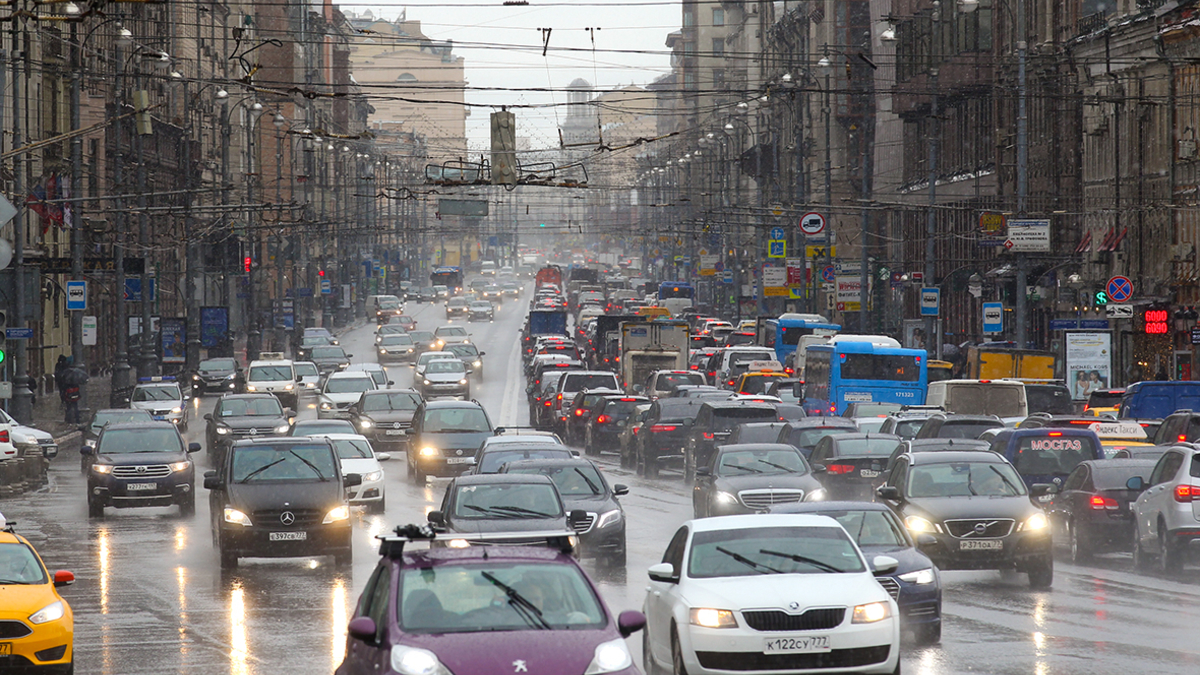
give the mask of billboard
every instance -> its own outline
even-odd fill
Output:
[[[1073,400],[1086,400],[1093,391],[1108,388],[1111,381],[1112,367],[1111,332],[1078,332],[1070,331],[1065,333],[1065,371],[1066,384],[1071,390]]]

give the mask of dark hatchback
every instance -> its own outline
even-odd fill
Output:
[[[849,434],[858,434],[858,427],[851,419],[840,417],[826,417],[816,416],[790,422],[785,428],[780,431],[777,442],[789,444],[798,449],[806,458],[810,457],[813,449],[822,438],[832,435]]]
[[[1003,422],[999,417],[988,415],[935,414],[924,422],[914,439],[943,438],[976,439],[990,429],[1001,428],[1005,426]]]
[[[684,450],[684,482],[692,482],[695,477],[695,469],[710,462],[717,446],[723,444],[737,425],[753,422],[776,422],[778,418],[775,407],[767,403],[729,400],[731,401],[707,401],[703,403],[689,432]]]
[[[206,445],[211,464],[216,467],[222,464],[224,453],[231,444],[239,439],[288,435],[295,414],[291,409],[283,408],[277,397],[272,394],[229,394],[221,397],[216,403],[212,413],[203,415],[206,422]]]
[[[880,554],[894,558],[900,563],[893,573],[875,576],[879,582],[898,604],[902,628],[910,630],[918,644],[932,644],[940,641],[942,593],[938,569],[927,555],[921,552],[899,518],[885,505],[876,503],[831,501],[780,506],[772,509],[772,513],[799,513],[824,515],[836,519],[854,540],[869,560]]]
[[[408,433],[412,425],[412,420],[423,399],[414,389],[386,389],[363,392],[358,401],[350,405],[348,409],[349,418],[356,432],[369,438],[377,448],[381,446],[408,446]]]
[[[584,445],[588,455],[599,455],[603,449],[619,448],[620,444],[619,438],[623,424],[640,405],[649,405],[649,398],[638,396],[607,396],[587,422],[584,434]]]
[[[718,447],[709,464],[699,467],[693,488],[693,510],[696,518],[762,512],[776,505],[801,501],[825,499],[826,493],[800,453],[793,446],[773,443],[726,445]]]
[[[690,431],[704,404],[700,399],[675,398],[665,399],[660,398],[652,404],[645,414],[645,418],[635,430],[634,441],[626,446],[621,464],[627,468],[635,468],[638,475],[655,478],[665,463],[679,463],[683,458]]]
[[[527,673],[531,675],[597,674],[640,675],[624,639],[646,625],[642,613],[628,610],[615,617],[605,606],[597,589],[567,551],[550,547],[492,545],[405,551],[404,546],[420,539],[398,536],[381,538],[381,560],[367,582],[348,628],[346,655],[336,675],[378,675],[385,672],[407,675],[440,675],[478,673]]]
[[[529,532],[536,533],[561,532],[569,529],[568,516],[558,492],[550,478],[543,475],[489,474],[458,476],[450,481],[446,488],[440,508],[427,514],[429,523],[450,533],[474,535],[484,533],[509,532]]]
[[[589,459],[577,458],[573,459],[540,459],[509,462],[501,469],[504,474],[538,474],[548,476],[553,482],[568,513],[582,510],[587,516],[572,522],[573,528],[579,537],[580,556],[595,559],[603,564],[623,569],[626,563],[626,518],[617,497],[628,494],[628,487],[621,484],[609,485],[599,468]]]
[[[89,518],[103,517],[105,507],[129,508],[178,505],[182,515],[189,516],[195,513],[195,481],[194,464],[188,455],[201,449],[198,443],[186,444],[173,423],[162,421],[138,423],[111,423],[102,429],[94,447],[83,446],[80,451],[91,459],[87,480],[87,501]]]
[[[1057,541],[1067,543],[1073,562],[1086,562],[1093,554],[1129,550],[1133,547],[1133,516],[1130,505],[1138,499],[1141,491],[1127,489],[1127,481],[1136,475],[1147,483],[1156,463],[1156,459],[1107,459],[1085,461],[1076,466],[1046,507]]]
[[[897,459],[885,483],[877,491],[878,497],[899,515],[924,552],[943,570],[1015,569],[1028,574],[1031,588],[1048,588],[1053,582],[1052,538],[1048,518],[1031,499],[1031,494],[1011,465],[995,452],[937,452],[906,454]],[[1047,493],[1053,487],[1040,484],[1032,489],[1033,496]]]
[[[419,485],[425,485],[427,475],[444,476],[455,476],[470,470],[474,463],[476,451],[487,437],[492,435],[494,427],[482,406],[474,401],[458,401],[440,400],[423,402],[414,413],[407,454],[408,472],[411,481]]]
[[[238,441],[232,445],[217,470],[205,472],[204,485],[210,492],[210,508],[213,543],[218,552],[222,569],[235,568],[240,557],[291,557],[332,555],[340,566],[352,562],[352,530],[346,488],[362,484],[359,474],[342,475],[339,461],[331,444],[327,439],[287,437]]]
[[[856,433],[828,435],[822,438],[814,448],[809,460],[831,498],[837,500],[871,500],[892,453],[902,442],[900,437],[888,434],[863,434]]]

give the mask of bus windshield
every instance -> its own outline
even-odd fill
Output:
[[[694,296],[694,291],[693,287],[686,283],[677,283],[665,282],[660,285],[658,295],[659,299],[678,298],[692,299]]]

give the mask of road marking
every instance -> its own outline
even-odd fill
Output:
[[[509,358],[502,403],[498,426],[517,426],[516,412],[517,402],[519,398],[518,388],[521,380],[520,374],[521,358],[520,352],[521,340],[517,339],[514,344]]]

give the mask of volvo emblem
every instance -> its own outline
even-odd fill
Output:
[[[793,601],[789,603],[788,608],[793,611],[799,610],[799,606],[800,606],[798,602]]]
[[[980,522],[974,525],[974,529],[975,533],[980,534],[984,534],[989,526],[986,523]]]
[[[136,468],[136,472],[140,474],[144,473],[148,470],[146,466],[137,466]]]
[[[256,428],[252,428],[249,430],[249,434],[252,435],[256,435],[258,432]]]
[[[1054,484],[1058,485],[1062,483],[1062,478],[1057,476],[1052,479]]]
[[[293,512],[289,511],[284,511],[280,516],[280,520],[282,524],[287,525],[292,525],[295,521],[295,516]]]

